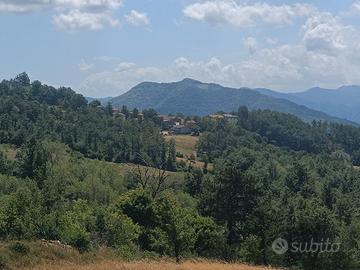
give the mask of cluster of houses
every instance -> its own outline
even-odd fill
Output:
[[[161,115],[160,118],[162,124],[163,134],[166,135],[174,134],[179,135],[189,135],[187,134],[197,135],[199,127],[197,122],[193,120],[178,116],[173,116]]]
[[[198,123],[194,120],[190,118],[186,118],[182,116],[160,115],[159,118],[161,123],[162,129],[162,134],[166,136],[167,135],[192,135],[196,136],[199,135],[199,131],[200,129]],[[224,113],[214,114],[207,116],[211,119],[215,121],[226,120],[235,120],[239,117],[237,115]],[[119,117],[125,119],[126,115],[122,111],[121,109],[113,108],[112,111],[114,117]],[[142,112],[138,112],[135,118],[142,120],[144,119],[144,115]],[[134,112],[128,112],[131,114]]]
[[[112,113],[114,117],[118,117],[124,119],[126,118],[126,116],[123,112],[122,114],[122,110],[117,108],[113,108],[112,111]],[[142,112],[138,112],[136,118],[140,120],[144,120],[144,116]],[[133,111],[129,111],[130,116],[132,113],[133,115]]]
[[[171,116],[161,115],[160,118],[162,124],[163,130],[163,135],[169,135],[173,134],[178,135],[191,135],[198,136],[200,129],[198,124],[195,120],[178,116]],[[209,118],[215,121],[224,120],[237,120],[238,116],[233,114],[222,113],[224,114],[217,114],[209,115]]]

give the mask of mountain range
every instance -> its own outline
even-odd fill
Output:
[[[360,123],[360,86],[343,86],[337,89],[313,88],[304,92],[294,93],[282,93],[267,89],[256,89],[259,93],[267,95],[272,97],[285,99],[312,109],[324,112],[337,117]]]
[[[339,117],[333,113],[328,113],[324,110],[317,109],[318,104],[310,104],[312,91],[303,97],[296,94],[283,94],[267,89],[234,88],[224,87],[218,84],[206,83],[190,79],[185,79],[181,81],[170,83],[164,83],[144,82],[139,84],[123,95],[110,99],[106,99],[106,102],[111,102],[113,106],[120,107],[124,105],[131,109],[132,108],[145,109],[152,108],[163,114],[178,113],[182,113],[186,115],[197,115],[201,116],[211,114],[220,111],[230,112],[235,111],[241,106],[246,106],[251,110],[262,109],[266,109],[293,114],[306,121],[319,120],[323,120],[348,124],[356,124],[345,116]]]

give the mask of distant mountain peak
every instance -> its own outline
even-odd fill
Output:
[[[184,78],[184,79],[178,82],[179,83],[194,84],[202,84],[202,82],[191,78]]]

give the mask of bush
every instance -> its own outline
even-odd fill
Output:
[[[0,254],[0,269],[5,269],[7,268],[7,264],[8,260],[5,256]]]
[[[140,260],[142,257],[142,255],[138,248],[133,245],[131,246],[127,245],[129,246],[122,246],[117,249],[119,257],[123,260],[125,261]]]
[[[72,240],[71,243],[75,248],[77,248],[80,253],[83,253],[89,251],[91,247],[91,243],[90,239],[89,234],[85,232],[80,230]]]
[[[254,264],[258,264],[262,262],[261,245],[261,240],[258,236],[252,235],[251,235],[245,239],[241,246],[239,253],[239,257],[241,261]]]
[[[25,244],[20,242],[16,242],[11,244],[10,243],[9,248],[10,250],[15,253],[23,255],[26,255],[30,252],[30,248]]]
[[[107,244],[112,247],[117,248],[123,248],[125,247],[130,248],[134,247],[139,237],[140,227],[134,223],[129,217],[125,215],[120,212],[116,213],[109,213],[105,218],[105,229],[107,236]]]

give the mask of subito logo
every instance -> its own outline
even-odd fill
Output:
[[[275,240],[272,245],[272,249],[276,254],[281,255],[285,254],[288,251],[289,247],[288,243],[285,239],[279,238]]]

